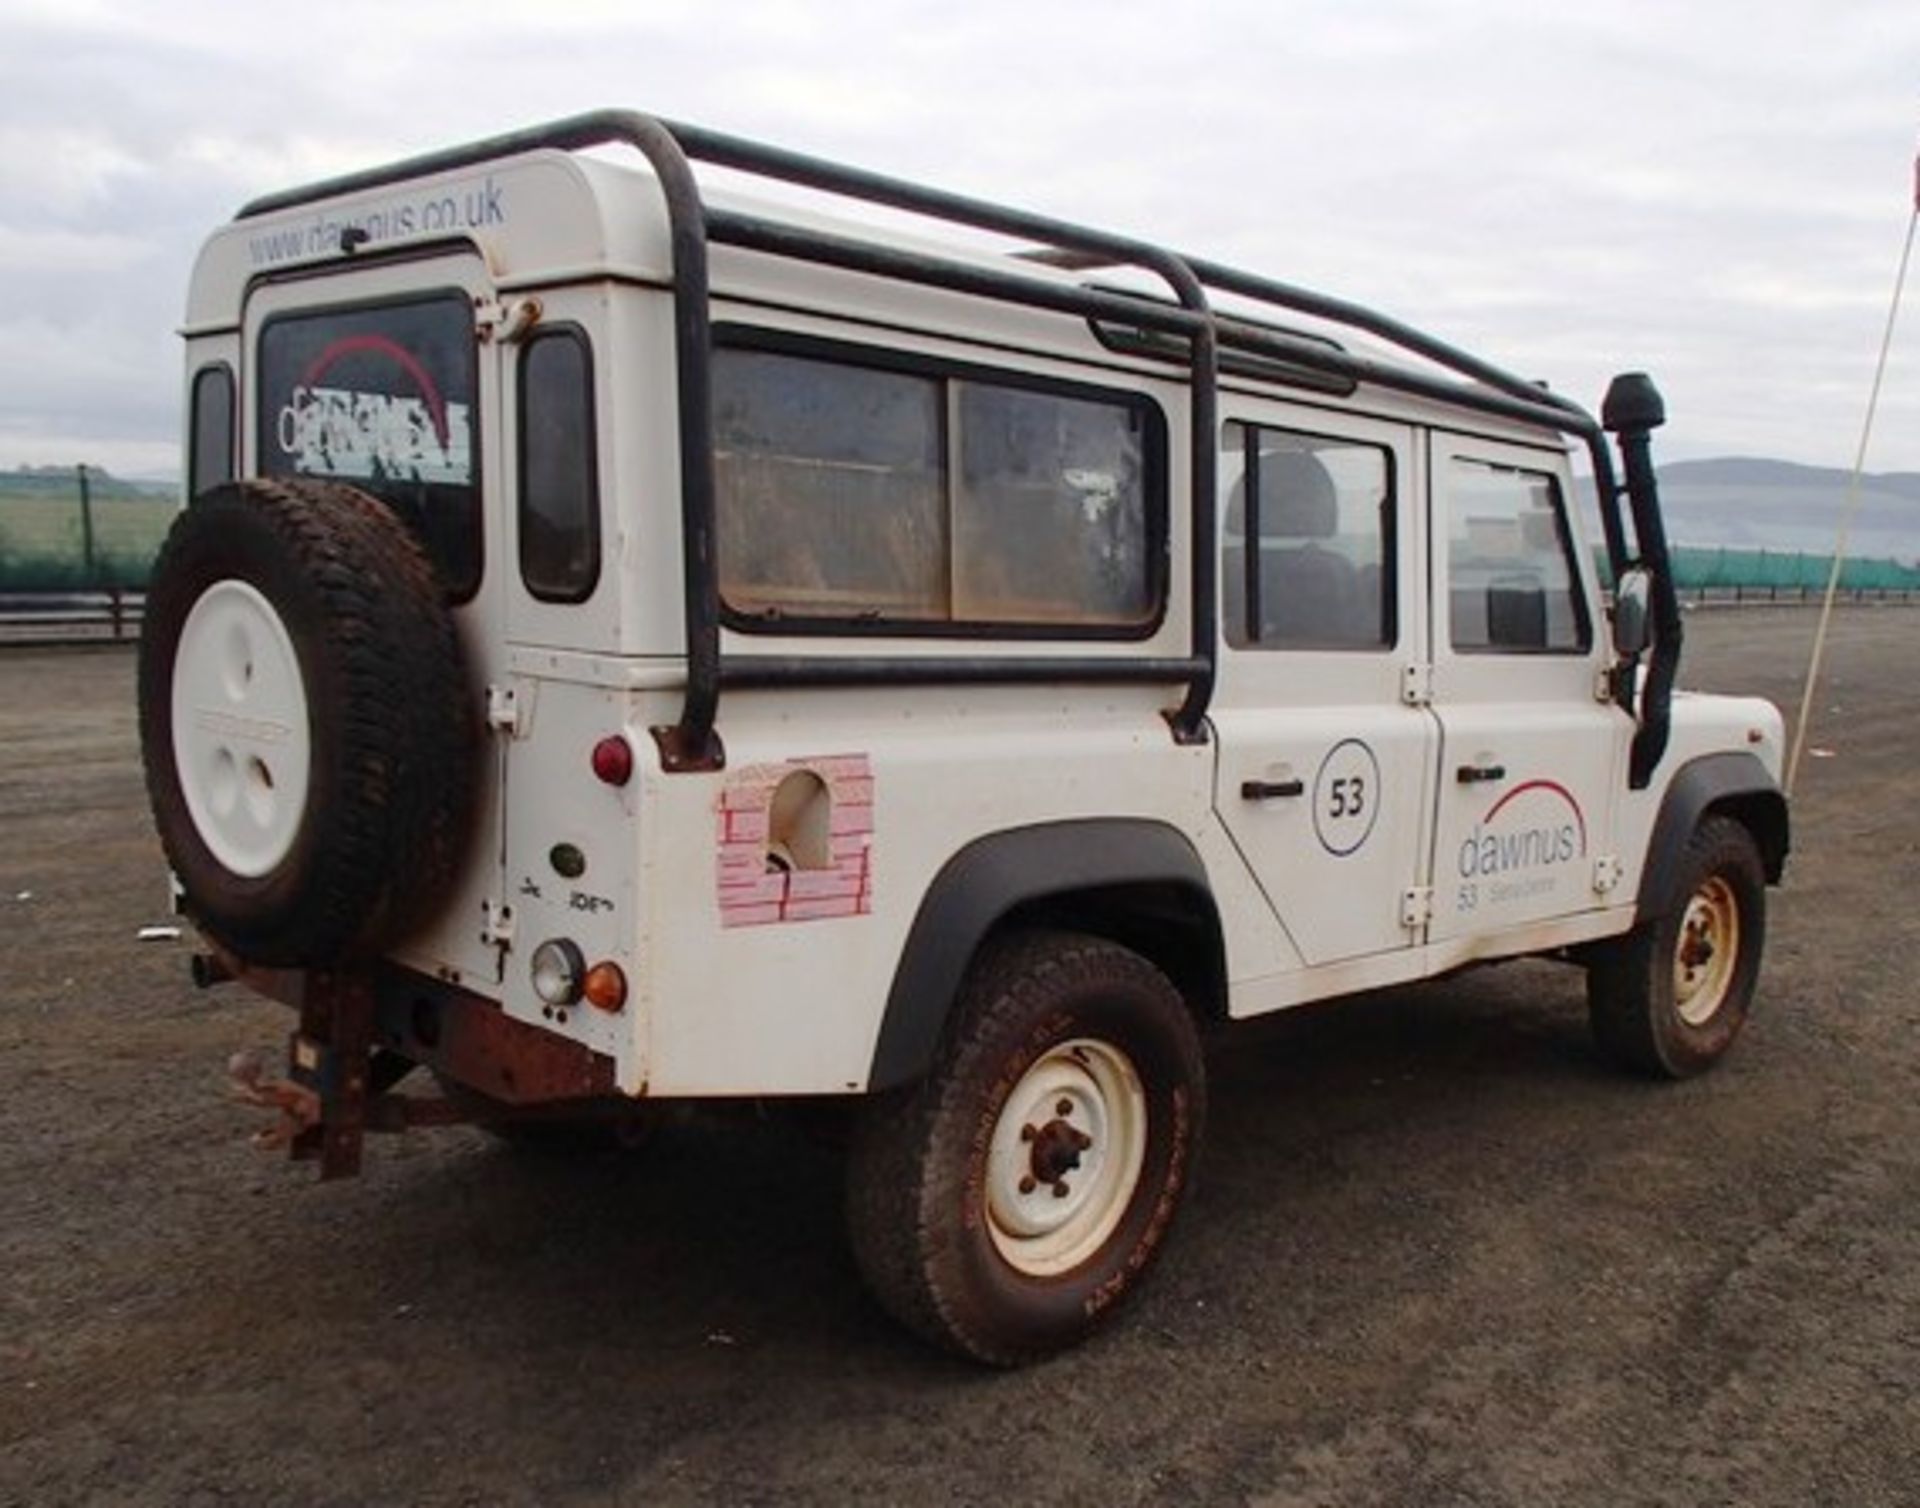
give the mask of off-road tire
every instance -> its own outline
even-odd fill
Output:
[[[1673,905],[1601,951],[1588,968],[1590,1022],[1598,1045],[1607,1057],[1625,1069],[1656,1078],[1681,1079],[1708,1069],[1728,1051],[1747,1021],[1763,948],[1765,927],[1765,875],[1758,847],[1748,828],[1731,818],[1713,816],[1700,822],[1682,853]],[[1703,939],[1710,945],[1704,958],[1698,953]]]
[[[246,962],[283,966],[333,966],[378,952],[444,902],[468,832],[476,780],[477,717],[454,624],[430,560],[405,524],[380,502],[353,487],[325,482],[251,480],[222,486],[197,498],[176,520],[154,566],[147,599],[138,671],[140,730],[149,797],[165,854],[183,890],[186,911],[207,935]],[[308,727],[305,805],[290,816],[284,853],[260,874],[240,872],[216,853],[195,819],[176,760],[174,692],[183,628],[208,593],[259,604],[257,619],[293,647]]]
[[[1031,932],[991,942],[970,970],[933,1069],[923,1081],[873,1101],[855,1129],[848,1160],[848,1210],[852,1252],[873,1294],[901,1322],[936,1343],[980,1362],[1011,1367],[1078,1342],[1131,1293],[1158,1254],[1189,1183],[1205,1115],[1204,1065],[1193,1020],[1172,982],[1146,959],[1107,940],[1064,932]],[[988,1185],[992,1152],[1001,1112],[1062,1054],[1087,1052],[1105,1065],[1130,1064],[1145,1119],[1137,1175],[1108,1235],[1067,1269],[1042,1275],[1023,1270],[1002,1248],[1011,1239],[994,1219]]]

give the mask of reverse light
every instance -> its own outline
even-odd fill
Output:
[[[533,953],[530,968],[532,986],[537,996],[548,1005],[559,1007],[570,1006],[581,998],[588,972],[580,948],[569,940],[556,938],[542,943]]]
[[[610,1013],[617,1012],[622,1008],[627,997],[627,981],[618,965],[610,961],[601,961],[588,970],[584,981],[583,994],[588,1003],[599,1009]]]
[[[621,787],[628,783],[633,773],[634,759],[631,743],[622,735],[614,734],[603,738],[594,745],[591,756],[591,766],[596,777],[610,786]]]

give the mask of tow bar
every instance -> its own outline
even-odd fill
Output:
[[[217,952],[197,956],[191,965],[195,980],[203,989],[236,980],[299,1011],[299,1027],[290,1037],[286,1075],[275,1077],[256,1052],[237,1053],[226,1066],[234,1097],[274,1116],[253,1142],[264,1149],[286,1148],[294,1161],[317,1162],[321,1181],[352,1177],[360,1171],[364,1135],[477,1120],[543,1120],[628,1109],[631,1103],[616,1095],[612,1059],[506,1016],[496,1003],[432,980],[366,971],[307,971],[251,968]],[[475,1091],[456,1099],[391,1092],[419,1065]]]
[[[314,972],[304,975],[298,1003],[301,1024],[290,1040],[287,1078],[272,1078],[257,1053],[241,1052],[228,1061],[228,1074],[237,1099],[275,1114],[275,1122],[253,1138],[262,1149],[287,1148],[294,1161],[317,1161],[322,1182],[358,1175],[365,1133],[396,1132],[420,1125],[455,1123],[468,1118],[447,1099],[401,1097],[388,1093],[416,1066],[412,1060],[376,1046],[377,1000],[368,976]]]

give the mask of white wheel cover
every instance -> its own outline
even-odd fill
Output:
[[[176,645],[171,686],[172,743],[178,782],[197,833],[217,861],[234,875],[255,879],[272,871],[292,849],[306,807],[311,763],[311,738],[305,689],[295,649],[279,614],[261,593],[243,581],[227,578],[208,587],[190,611]]]
[[[1066,1273],[1095,1254],[1117,1228],[1137,1189],[1145,1163],[1148,1111],[1145,1091],[1127,1054],[1108,1042],[1085,1038],[1063,1042],[1042,1055],[1015,1085],[996,1120],[986,1164],[987,1224],[990,1237],[1001,1257],[1024,1275],[1042,1277]],[[1055,1137],[1068,1127],[1082,1138],[1077,1164],[1052,1183],[1036,1176],[1035,1145],[1057,1121]]]

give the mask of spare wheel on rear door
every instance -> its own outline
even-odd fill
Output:
[[[430,560],[407,527],[389,508],[362,491],[336,483],[254,480],[222,486],[197,498],[177,519],[155,565],[147,599],[139,662],[139,720],[148,789],[159,835],[192,917],[211,938],[247,962],[328,967],[380,951],[445,902],[470,828],[479,723],[455,628]]]

